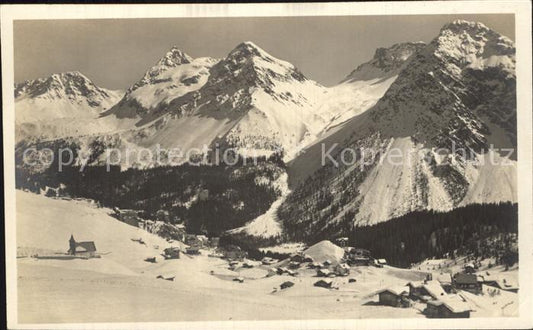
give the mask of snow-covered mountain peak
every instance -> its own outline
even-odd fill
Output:
[[[509,73],[514,72],[515,57],[515,46],[513,41],[497,32],[478,22],[471,22],[458,20],[444,26],[441,30],[437,38],[432,41],[430,50],[434,53],[436,57],[452,63],[459,67],[469,66],[481,69],[481,68],[491,66],[497,66],[502,68]]]
[[[429,145],[450,148],[452,143],[479,151],[487,146],[488,127],[486,117],[490,117],[492,123],[504,128],[510,139],[513,146],[516,108],[513,100],[515,79],[515,70],[514,43],[507,38],[479,23],[460,21],[456,21],[444,26],[437,37],[415,55],[411,59],[401,71],[397,79],[377,105],[372,115],[374,120],[380,123],[382,131],[397,136],[409,135]],[[406,122],[398,126],[397,121]]]
[[[516,76],[514,70],[514,44],[507,38],[481,24],[458,21],[445,26],[429,44],[410,56],[400,69],[395,80],[375,105],[316,142],[289,164],[289,177],[294,190],[280,209],[279,218],[290,223],[296,217],[299,228],[306,227],[311,235],[321,232],[333,233],[347,222],[351,225],[372,224],[421,209],[448,210],[458,206],[476,202],[516,201],[516,171],[513,154],[506,162],[500,161],[509,155],[503,150],[516,150]],[[381,161],[389,151],[399,152],[401,159],[399,163],[375,161],[368,167],[362,163],[342,164],[342,152],[345,148],[371,150]],[[324,151],[338,144],[334,155],[341,165],[323,166],[319,160]],[[377,69],[379,62],[375,59],[358,69],[367,68]],[[321,196],[338,196],[325,203]],[[362,83],[360,81],[347,81],[343,86]],[[317,222],[316,214],[322,215]],[[496,160],[489,163],[489,157]]]
[[[420,42],[408,42],[395,44],[387,48],[381,47],[376,50],[372,59],[368,62],[361,64],[344,79],[343,82],[349,81],[370,80],[378,78],[387,78],[398,74],[399,71],[403,64],[415,53],[419,51],[427,45],[423,42],[419,41]]]
[[[441,28],[441,32],[446,30],[450,30],[455,32],[468,31],[485,31],[485,32],[490,30],[487,26],[480,22],[467,21],[465,20],[457,19],[445,25]]]
[[[97,86],[88,78],[79,71],[66,72],[53,74],[49,77],[26,81],[15,85],[15,97],[17,101],[24,98],[55,100],[66,100],[78,104],[86,102],[89,106],[94,108],[102,106],[105,100],[116,97],[117,93]]]
[[[188,93],[196,90],[202,87],[206,82],[209,75],[210,68],[220,60],[208,57],[193,58],[175,46],[174,46],[152,67],[145,73],[143,77],[132,86],[128,90],[121,101],[109,112],[121,117],[135,118],[138,115],[144,115],[154,109],[163,107],[173,100]]]
[[[161,66],[174,67],[183,64],[187,64],[193,61],[193,58],[188,55],[181,50],[176,46],[173,46],[170,51],[167,52],[164,57],[163,57],[158,61],[157,66]]]
[[[273,59],[273,57],[260,47],[250,41],[245,41],[237,45],[228,55],[226,59],[231,60],[238,62],[244,61],[253,57],[258,57],[269,58]]]
[[[17,129],[24,129],[23,133],[17,131],[17,137],[41,135],[48,136],[59,135],[58,131],[73,133],[71,129],[63,120],[68,118],[79,122],[83,119],[95,119],[104,111],[112,107],[122,96],[124,92],[110,90],[96,86],[92,81],[79,71],[74,71],[53,74],[49,77],[26,81],[15,85],[15,104]],[[58,129],[62,125],[66,126]]]
[[[155,84],[168,81],[169,80],[166,78],[161,79],[161,75],[165,72],[173,69],[180,66],[184,65],[189,64],[195,60],[185,53],[176,46],[173,46],[156,64],[147,71],[141,79],[128,89],[128,94],[137,89],[143,86],[150,84]]]

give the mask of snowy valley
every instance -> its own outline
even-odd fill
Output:
[[[373,58],[357,66],[334,86],[327,87],[310,79],[293,64],[277,58],[249,40],[238,44],[224,58],[192,57],[174,46],[124,92],[100,88],[80,72],[68,72],[15,84],[17,248],[18,284],[22,321],[31,323],[124,321],[247,320],[259,309],[263,312],[257,319],[381,318],[514,316],[518,314],[518,239],[516,65],[514,41],[480,23],[458,20],[445,25],[430,42],[406,42],[376,49]],[[75,245],[67,252],[70,235],[94,248],[77,258]],[[86,303],[96,306],[93,314],[76,313]],[[229,151],[232,164],[213,162]],[[186,154],[169,163],[174,148]],[[67,149],[72,151],[67,165],[60,156]],[[38,151],[49,150],[57,157],[43,157]],[[160,225],[157,230],[146,230],[146,223]],[[168,257],[171,249],[180,257]]]

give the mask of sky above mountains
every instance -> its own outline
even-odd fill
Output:
[[[408,41],[429,41],[436,37],[443,25],[456,19],[479,21],[498,32],[514,40],[514,15],[441,15],[309,17],[227,18],[173,18],[139,19],[75,20],[30,20],[14,22],[14,40],[15,82],[48,76],[54,73],[77,70],[83,73],[99,86],[114,89],[126,89],[140,79],[173,45],[193,57],[209,56],[219,58],[225,57],[240,42],[250,40],[274,56],[292,63],[302,71],[307,77],[327,86],[338,83],[360,64],[371,59],[377,47],[388,47],[396,43]]]

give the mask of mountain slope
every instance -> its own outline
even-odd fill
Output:
[[[110,112],[121,118],[125,117],[130,118],[142,117],[167,106],[173,100],[179,97],[202,87],[206,82],[209,76],[209,70],[218,60],[213,58],[205,57],[194,59],[176,47],[174,46],[152,67],[147,71],[141,79],[128,89],[124,96],[120,101]]]
[[[412,55],[424,48],[426,44],[419,43],[408,43],[396,44],[388,48],[379,48],[371,60],[361,65],[340,83],[327,89],[325,96],[314,111],[315,115],[321,118],[325,124],[312,142],[325,139],[341,128],[350,118],[363,113],[374,105],[385,93],[390,86],[396,79],[403,66]],[[267,212],[250,222],[245,226],[232,231],[232,233],[243,233],[247,235],[263,238],[279,237],[282,233],[282,228],[277,215],[280,207],[290,192],[284,180],[281,191],[282,195],[271,207]],[[291,179],[296,175],[301,174],[292,172]]]
[[[307,228],[303,236],[326,234],[333,235],[351,230],[352,226],[380,222],[412,211],[426,209],[446,210],[473,202],[516,201],[516,161],[506,159],[506,151],[488,151],[490,144],[495,142],[495,148],[516,148],[515,59],[513,42],[479,23],[456,21],[443,27],[438,37],[408,60],[395,81],[375,106],[345,123],[342,127],[309,148],[289,165],[289,175],[294,191],[280,208],[279,217],[293,234],[299,228]],[[327,152],[332,146],[331,158],[326,158],[325,166],[321,164],[323,150]],[[345,163],[340,162],[345,148],[352,150],[344,153]],[[496,165],[490,163],[491,159],[501,163]],[[354,154],[357,161],[351,161]]]
[[[328,96],[315,112],[329,122],[320,134],[321,138],[333,131],[339,125],[371,108],[385,93],[396,79],[405,64],[411,56],[425,47],[424,42],[407,42],[393,45],[387,48],[378,48],[371,60],[360,65],[345,78],[339,84],[328,89]]]
[[[122,118],[137,118],[136,129],[123,136],[130,142],[143,147],[152,147],[158,144],[165,148],[179,147],[184,151],[219,144],[226,148],[233,147],[242,153],[268,154],[280,149],[288,153],[321,129],[324,124],[323,119],[315,116],[312,111],[327,89],[308,79],[290,63],[275,58],[251,42],[243,42],[231,51],[227,57],[217,62],[207,59],[193,59],[179,51],[173,49],[133,87],[129,89],[122,101],[107,113]],[[169,69],[164,59],[172,58],[173,69]],[[177,81],[191,81],[191,86],[179,85]]]
[[[77,122],[71,121],[48,128],[48,138],[65,138],[72,136],[72,141],[79,145],[101,144],[101,140],[114,141],[111,145],[105,143],[107,147],[138,150],[147,148],[153,151],[158,147],[167,149],[177,148],[184,154],[178,162],[184,162],[193,155],[205,153],[205,149],[210,147],[231,148],[244,155],[267,155],[276,151],[284,153],[286,162],[295,157],[300,150],[319,138],[329,134],[340,124],[371,107],[381,97],[396,78],[401,66],[411,54],[421,48],[422,43],[407,43],[376,51],[374,59],[356,70],[340,84],[331,88],[324,87],[308,79],[293,65],[272,56],[251,42],[242,42],[222,60],[207,58],[194,59],[175,47],[165,54],[139,81],[129,88],[121,100],[110,109],[102,113],[98,120]],[[373,70],[374,76],[369,80],[363,80],[365,73]],[[123,167],[140,166],[137,161],[136,165],[123,163]],[[154,165],[153,159],[146,159],[148,166]]]
[[[30,138],[38,138],[42,139],[53,138],[59,138],[65,136],[103,132],[117,129],[110,119],[99,122],[95,121],[105,111],[112,107],[122,96],[122,92],[108,90],[97,86],[79,71],[56,74],[46,78],[26,81],[15,85],[15,109],[16,135],[17,141]]]

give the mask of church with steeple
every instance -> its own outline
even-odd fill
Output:
[[[92,241],[76,242],[76,241],[71,233],[71,236],[69,240],[69,247],[68,254],[83,257],[96,257],[96,249],[94,241]]]

